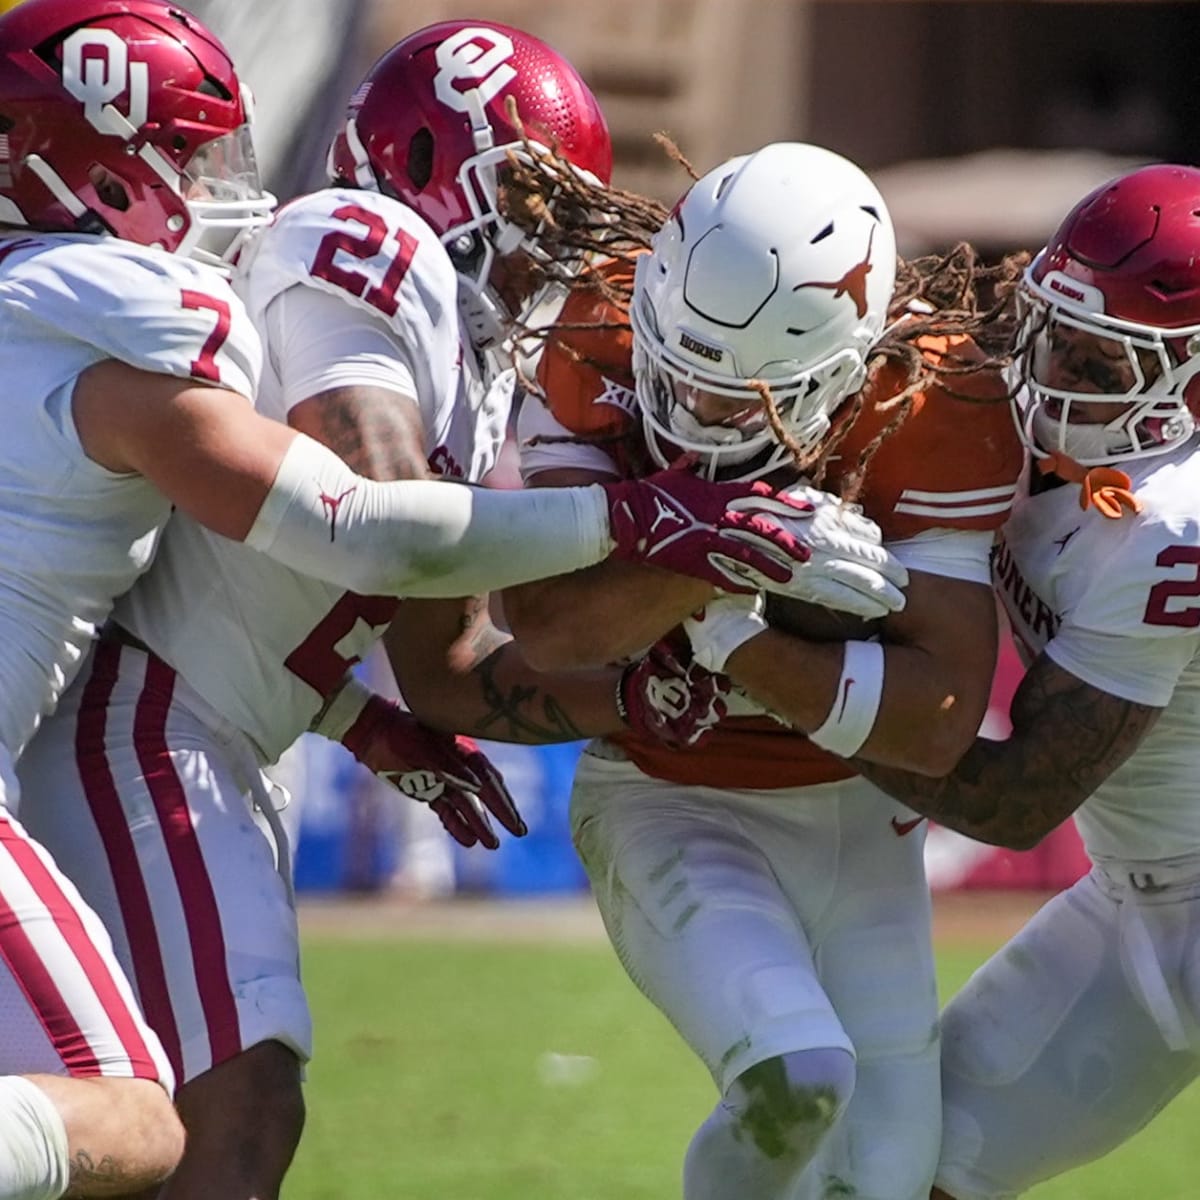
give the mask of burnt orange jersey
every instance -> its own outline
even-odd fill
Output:
[[[995,530],[1008,518],[1024,456],[1006,400],[1004,383],[996,372],[982,371],[953,380],[954,393],[935,385],[915,394],[908,417],[881,442],[867,465],[858,500],[889,541],[904,540],[931,529]],[[856,772],[800,735],[765,717],[733,717],[722,721],[701,746],[680,751],[631,735],[616,738],[645,773],[680,783],[727,788],[775,788],[804,786],[848,778]],[[836,494],[858,466],[863,452],[897,415],[888,404],[903,387],[903,368],[889,362],[868,383],[862,406],[831,460],[822,487]],[[547,390],[547,402],[558,421],[572,430],[579,429],[580,414],[596,404],[597,377],[579,369],[558,374],[556,390]],[[956,358],[983,358],[969,338],[922,338],[920,349],[932,363],[952,349]]]
[[[576,289],[569,294],[554,329],[548,336],[537,369],[537,384],[554,419],[582,442],[598,445],[609,453],[621,477],[639,475],[652,468],[642,440],[636,406],[632,368],[632,336],[627,315],[597,289]],[[596,269],[598,273],[627,288],[632,285],[632,266],[617,260],[608,260]]]

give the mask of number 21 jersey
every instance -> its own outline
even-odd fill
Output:
[[[412,209],[387,196],[347,189],[326,189],[287,204],[242,258],[234,282],[264,340],[265,361],[259,408],[280,421],[305,400],[337,388],[374,387],[417,409],[424,438],[423,453],[434,472],[475,482],[493,466],[504,436],[511,399],[511,374],[489,386],[459,322],[457,276],[436,234]],[[210,533],[185,517],[174,518],[154,568],[118,607],[118,620],[182,675],[211,706],[249,735],[267,760],[273,760],[307,727],[328,693],[385,629],[397,606],[393,597],[362,597],[292,571],[261,554]]]

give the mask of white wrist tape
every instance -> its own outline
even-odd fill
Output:
[[[332,451],[310,438],[298,434],[281,461],[274,481],[245,542],[297,571],[361,593],[437,598],[473,595],[579,569],[603,560],[612,549],[606,496],[600,486],[509,491],[473,487],[446,481],[421,480],[373,482],[355,474]]]
[[[810,741],[826,750],[843,758],[850,758],[860,750],[873,729],[881,703],[884,679],[885,659],[883,646],[876,642],[850,641],[845,643],[842,671],[831,708],[821,726],[808,734]]]
[[[334,742],[341,742],[346,733],[358,719],[373,693],[361,680],[351,674],[310,725],[310,730]]]
[[[686,618],[682,625],[692,645],[693,660],[708,671],[716,673],[723,672],[731,654],[742,645],[768,628],[764,614],[764,597],[759,593],[744,595],[717,596],[706,605],[699,616]]]

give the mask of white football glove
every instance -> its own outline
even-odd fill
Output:
[[[760,587],[834,610],[843,611],[871,621],[902,610],[907,601],[901,589],[908,584],[908,570],[882,544],[881,530],[854,505],[846,504],[837,497],[803,484],[783,490],[794,504],[779,503],[776,509],[770,500],[757,499],[758,510],[803,541],[811,551],[807,561],[793,563],[789,580],[779,582],[758,578]],[[808,511],[798,512],[795,503],[807,503]],[[735,573],[737,564],[728,564]]]
[[[764,614],[764,598],[760,593],[717,595],[698,613],[684,620],[683,627],[692,646],[693,661],[713,673],[723,673],[729,656],[739,647],[768,628]]]

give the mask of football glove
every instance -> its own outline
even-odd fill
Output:
[[[617,683],[617,710],[623,721],[637,732],[674,746],[693,746],[699,743],[727,712],[726,700],[731,684],[726,677],[712,673],[695,663],[684,666],[666,641],[659,641],[642,659],[627,666]]]

